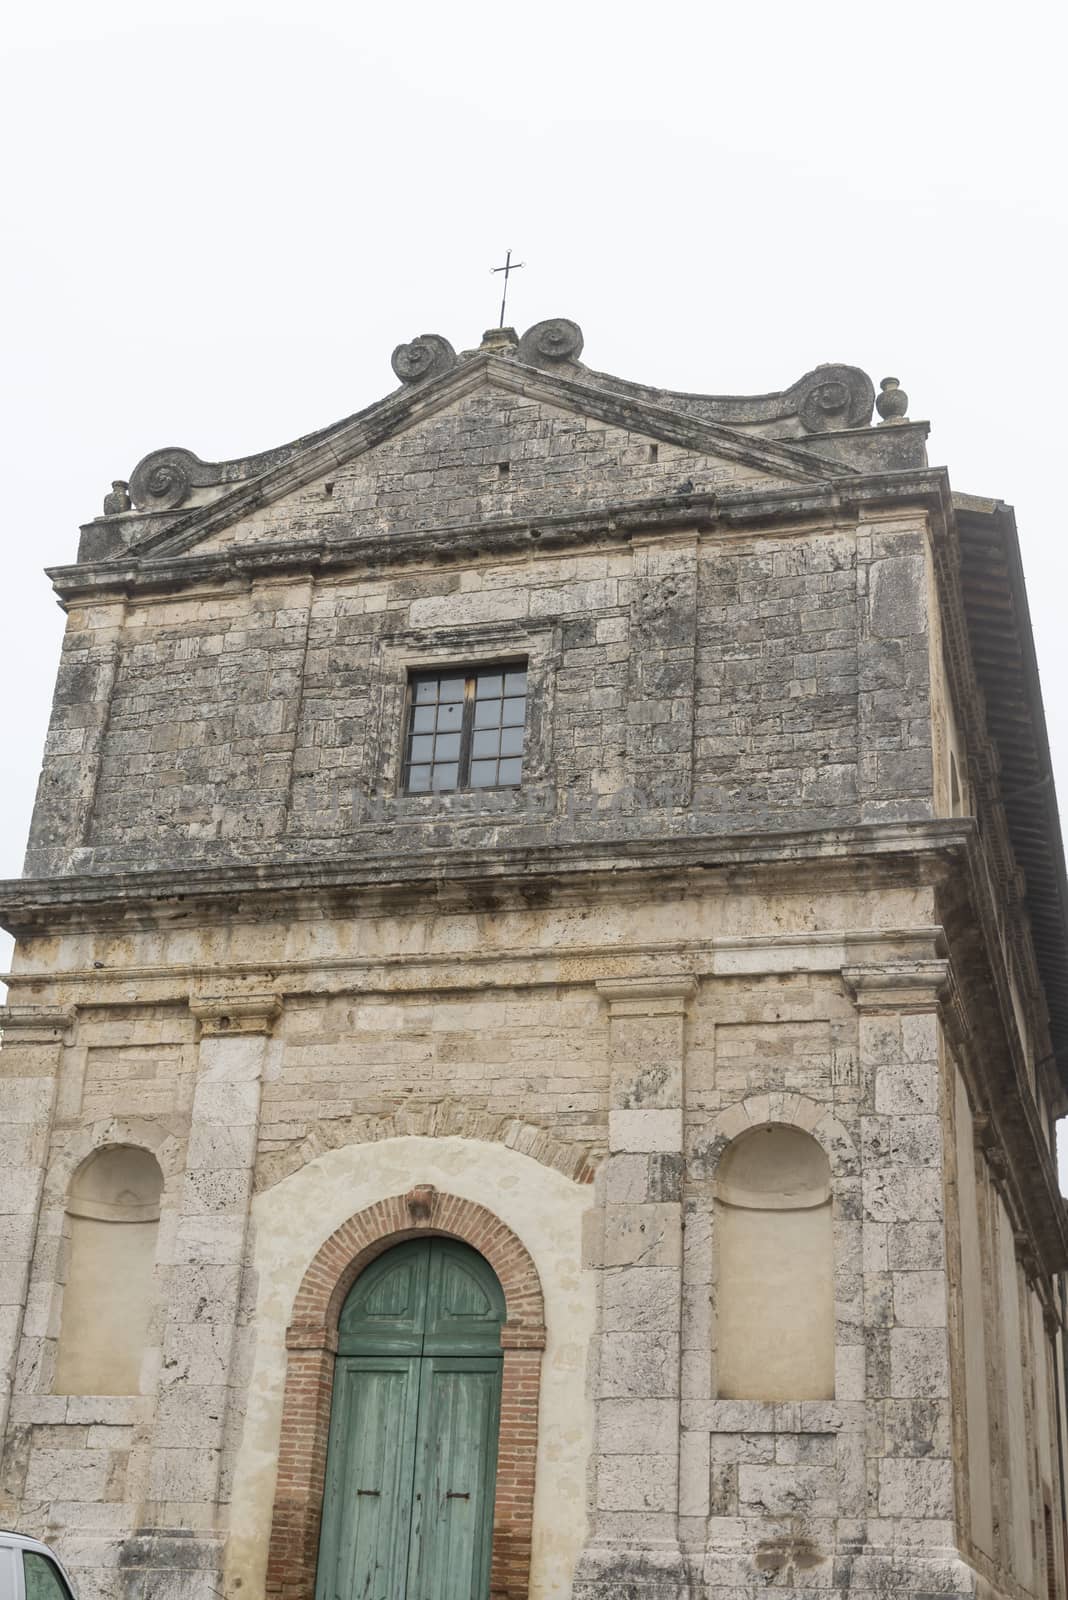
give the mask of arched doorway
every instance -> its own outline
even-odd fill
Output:
[[[406,1241],[377,1258],[357,1279],[342,1308],[339,1324],[315,1600],[487,1600],[489,1588],[502,1374],[501,1328],[505,1318],[505,1297],[495,1274],[481,1254],[458,1240],[435,1236]]]

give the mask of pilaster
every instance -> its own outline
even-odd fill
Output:
[[[241,1318],[242,1281],[257,1142],[264,1063],[270,1034],[281,1006],[274,994],[194,998],[189,1003],[199,1025],[198,1064],[185,1173],[171,1266],[156,1420],[148,1480],[144,1530],[127,1548],[128,1565],[152,1571],[155,1585],[164,1568],[173,1580],[180,1576],[183,1596],[207,1595],[220,1588],[222,1509],[228,1500],[224,1468],[224,1452]]]
[[[610,1079],[609,1152],[604,1168],[599,1259],[602,1271],[602,1304],[597,1402],[596,1499],[591,1537],[576,1574],[575,1596],[591,1596],[622,1584],[660,1594],[679,1593],[687,1584],[678,1539],[684,1060],[686,1005],[698,986],[692,977],[600,981],[596,987],[608,1006]]]
[[[22,1333],[39,1210],[51,1138],[63,1044],[74,1013],[62,1007],[17,1005],[0,1008],[0,1215],[0,1442],[4,1437],[16,1360]]]
[[[856,1004],[861,1105],[864,1336],[862,1392],[868,1418],[866,1478],[868,1513],[866,1548],[850,1558],[853,1587],[971,1592],[975,1576],[956,1553],[949,1344],[949,1325],[939,1012],[951,983],[948,962],[930,959],[843,968],[843,978]],[[839,1370],[839,1387],[856,1383],[860,1373],[850,1364]],[[907,1564],[898,1548],[905,1528],[910,1549]]]

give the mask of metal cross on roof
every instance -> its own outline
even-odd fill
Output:
[[[506,253],[506,261],[504,265],[490,269],[492,273],[504,272],[504,291],[502,297],[499,327],[504,328],[505,310],[510,272],[524,267],[525,263],[511,263],[511,252],[509,248]]]

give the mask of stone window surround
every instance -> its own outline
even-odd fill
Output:
[[[314,1600],[339,1315],[347,1294],[361,1271],[388,1248],[407,1239],[436,1235],[460,1239],[480,1252],[495,1271],[504,1291],[507,1314],[501,1333],[503,1356],[501,1420],[489,1592],[494,1600],[525,1600],[529,1588],[541,1365],[546,1339],[542,1291],[534,1263],[516,1235],[487,1209],[470,1201],[417,1186],[407,1195],[382,1200],[354,1215],[326,1240],[307,1269],[298,1291],[286,1337],[287,1361],[275,1497],[269,1545],[266,1593],[281,1600]]]
[[[375,798],[395,808],[398,816],[423,819],[458,808],[462,814],[522,809],[534,802],[545,815],[554,812],[556,788],[552,744],[552,705],[561,650],[559,627],[549,624],[532,627],[520,620],[434,630],[433,637],[426,630],[399,632],[383,640],[375,671],[380,687],[378,716],[369,768]],[[451,667],[464,669],[509,658],[525,657],[527,676],[527,716],[522,785],[513,790],[466,791],[408,795],[404,787],[406,712],[410,679],[415,674]]]
[[[489,784],[475,782],[475,764],[487,758],[475,749],[476,741],[488,732],[497,739],[497,749],[489,759],[497,762],[518,759],[522,771],[529,700],[526,657],[517,657],[496,662],[478,662],[456,667],[410,674],[405,716],[403,760],[405,794],[471,792],[481,789],[512,789],[520,787],[523,778],[501,779]],[[460,727],[444,730],[433,721],[430,730],[416,730],[415,719],[428,709],[436,720],[440,708],[459,707]],[[455,783],[415,787],[411,780],[416,767],[427,766],[432,779],[438,766],[456,764]],[[522,722],[506,724],[503,719],[505,702],[518,698],[522,703]],[[496,706],[498,722],[487,729],[478,727],[477,712],[487,704]],[[456,758],[436,754],[436,740],[443,735],[457,739]],[[520,729],[520,750],[504,753],[500,744],[505,731],[513,732]],[[461,684],[461,697],[448,700],[441,699],[441,685],[450,679]],[[430,760],[414,755],[415,740],[428,737],[433,741]],[[481,693],[482,681],[495,678],[501,679],[501,692],[495,695]],[[523,675],[523,688],[521,696],[507,689],[509,676]],[[433,684],[434,700],[424,703],[420,698],[424,685]]]

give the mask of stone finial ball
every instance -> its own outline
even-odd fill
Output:
[[[897,377],[884,377],[880,383],[880,392],[876,399],[876,409],[883,423],[891,423],[905,420],[909,402],[907,393],[901,387]]]

